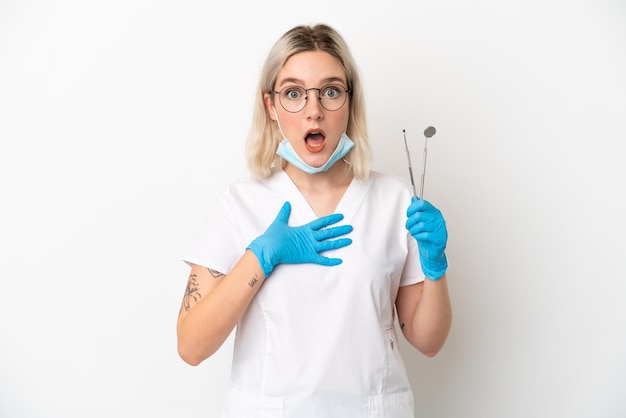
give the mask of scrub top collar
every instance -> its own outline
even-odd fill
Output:
[[[299,225],[307,223],[314,219],[318,218],[306,199],[284,170],[279,170],[275,175],[270,178],[270,182],[277,186],[276,190],[283,190],[285,198],[290,201],[292,208],[291,218],[295,225]],[[344,220],[349,223],[369,189],[371,182],[366,182],[353,178],[341,199],[335,211],[344,215]]]

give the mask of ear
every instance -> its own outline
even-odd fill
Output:
[[[264,93],[263,97],[266,109],[271,120],[272,120],[276,121],[276,117],[274,109],[274,105],[272,101],[272,96],[268,93]]]

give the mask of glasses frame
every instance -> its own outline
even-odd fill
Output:
[[[338,111],[344,106],[347,101],[348,96],[351,96],[352,90],[337,84],[329,84],[318,88],[311,88],[305,89],[299,86],[284,86],[281,90],[277,91],[270,91],[270,93],[278,95],[278,99],[281,106],[286,111],[290,113],[298,113],[302,111],[306,106],[310,90],[317,90],[318,94],[318,100],[321,107],[327,111],[332,112]],[[296,87],[302,89],[305,93],[303,105],[299,110],[295,111],[288,110],[282,102],[281,99],[281,92],[286,89]],[[338,87],[342,89],[347,94],[345,98],[343,103],[337,109],[331,110],[325,107],[323,103],[321,94],[322,90],[329,87]]]

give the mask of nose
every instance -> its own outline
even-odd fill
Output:
[[[306,91],[307,95],[305,105],[305,111],[308,118],[317,119],[321,119],[323,116],[323,108],[321,104],[320,90],[316,88],[311,88]],[[311,90],[317,90],[317,96],[311,94]]]

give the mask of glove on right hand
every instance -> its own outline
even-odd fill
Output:
[[[247,248],[255,254],[259,261],[266,277],[272,272],[276,265],[283,263],[288,264],[311,263],[329,266],[339,265],[343,261],[338,258],[329,258],[318,254],[321,252],[344,247],[351,244],[352,240],[348,238],[342,238],[334,240],[329,239],[347,234],[353,230],[352,225],[347,225],[325,228],[342,220],[343,214],[334,214],[322,217],[300,227],[291,227],[287,225],[291,210],[290,202],[285,202],[274,221],[263,234],[254,240]]]

